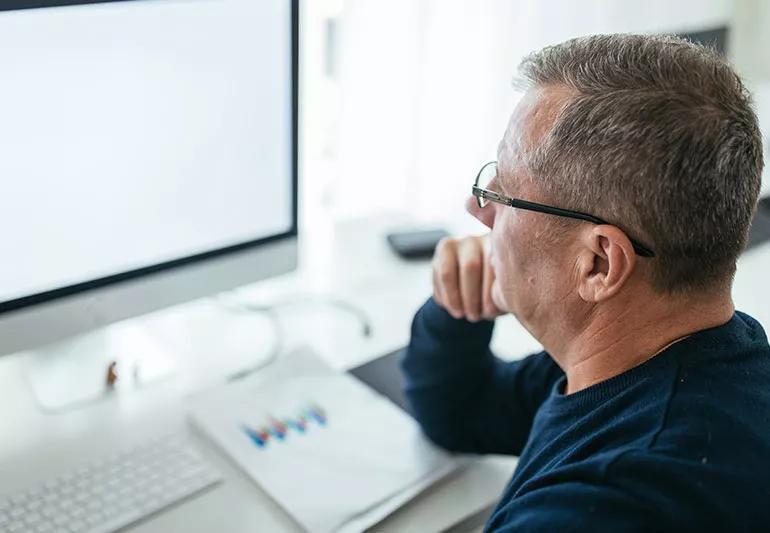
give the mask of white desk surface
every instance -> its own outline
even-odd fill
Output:
[[[289,347],[308,343],[334,367],[348,369],[406,344],[412,315],[430,293],[430,265],[426,262],[406,263],[393,256],[384,241],[384,231],[398,225],[399,217],[381,217],[370,220],[313,229],[312,243],[303,248],[303,267],[298,273],[271,280],[241,291],[239,297],[264,303],[302,293],[329,294],[361,307],[369,316],[375,331],[370,339],[360,338],[354,318],[322,306],[287,309],[281,319]],[[180,369],[174,377],[137,392],[122,395],[60,415],[45,415],[38,410],[24,376],[24,360],[14,355],[0,359],[0,495],[24,489],[104,455],[161,434],[189,429],[185,417],[185,397],[223,378],[215,364],[224,354],[177,353]],[[200,436],[193,434],[191,439],[223,473],[225,481],[209,491],[131,528],[131,532],[300,531],[300,527],[253,483]],[[496,501],[515,468],[515,458],[491,456],[478,459],[476,463],[434,487],[375,527],[373,531],[439,531]],[[734,292],[737,307],[770,326],[770,244],[746,254],[740,261]],[[520,357],[537,350],[539,345],[509,316],[498,321],[492,346],[498,354],[507,359]],[[195,304],[165,312],[177,321],[194,312]]]

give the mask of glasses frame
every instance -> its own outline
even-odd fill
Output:
[[[497,166],[497,161],[490,161],[481,167],[475,179],[472,191],[479,208],[483,209],[486,205],[482,200],[486,200],[511,207],[531,211],[585,221],[599,225],[614,225],[599,217],[578,211],[570,210],[510,197],[494,191],[478,186],[482,174],[486,168],[492,165]],[[655,257],[655,253],[647,246],[629,237],[635,251],[638,256],[650,258]]]

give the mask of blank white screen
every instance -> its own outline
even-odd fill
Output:
[[[6,252],[0,264],[0,302],[289,231],[292,223],[291,60],[290,0],[144,0],[0,13],[0,223]]]

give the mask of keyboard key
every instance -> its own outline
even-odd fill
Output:
[[[42,502],[40,499],[36,498],[31,498],[26,502],[26,507],[29,511],[33,511],[37,509],[41,506]]]
[[[5,526],[6,531],[10,533],[14,533],[22,531],[26,528],[26,526],[23,522],[15,521],[10,523]]]
[[[86,524],[90,526],[94,526],[104,521],[104,516],[99,513],[94,513],[96,514],[91,514],[86,516],[84,520]]]
[[[31,526],[36,524],[42,520],[42,516],[39,514],[35,512],[28,512],[24,517],[25,522],[29,525]]]
[[[66,511],[70,509],[75,505],[75,501],[73,499],[67,498],[66,497],[61,499],[57,502],[58,507],[64,511]]]

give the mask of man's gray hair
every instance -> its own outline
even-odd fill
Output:
[[[737,258],[745,246],[760,187],[763,162],[761,136],[749,93],[733,69],[713,51],[672,36],[600,35],[570,40],[532,53],[520,64],[520,73],[528,84],[538,87],[561,86],[572,91],[543,142],[529,153],[527,163],[530,173],[546,195],[564,207],[595,214],[622,228],[628,235],[652,247],[657,256],[651,260],[652,286],[660,292],[687,292],[724,286],[733,277]]]

